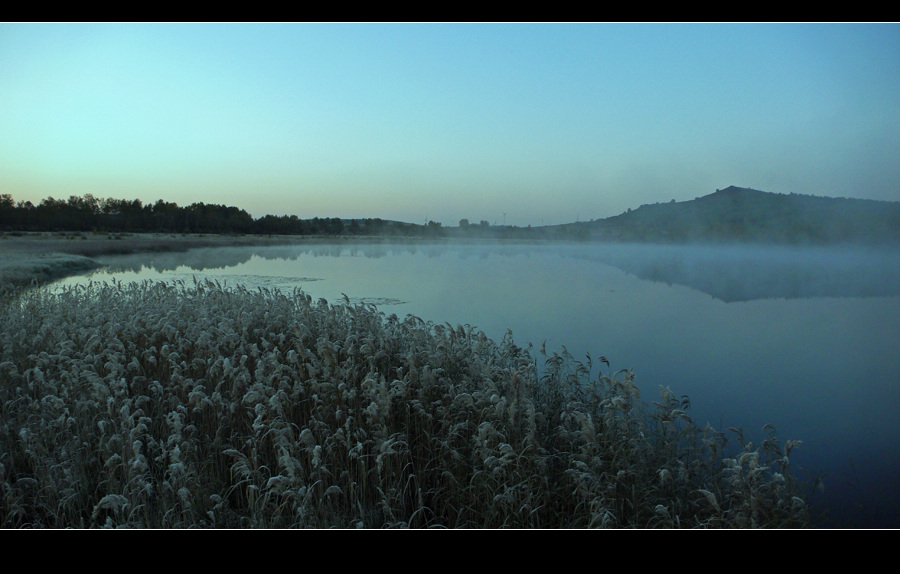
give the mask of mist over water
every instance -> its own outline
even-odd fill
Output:
[[[520,346],[534,345],[534,355],[545,340],[548,353],[566,347],[576,358],[591,357],[607,356],[613,370],[633,368],[644,400],[656,400],[660,385],[690,397],[692,419],[719,428],[742,427],[755,443],[762,439],[762,426],[773,423],[781,439],[801,439],[803,443],[792,455],[792,463],[823,477],[824,490],[812,498],[831,512],[829,526],[900,527],[900,501],[894,487],[900,480],[900,443],[895,421],[900,420],[900,259],[896,249],[719,247],[600,244],[420,242],[322,243],[280,247],[198,249],[191,252],[108,257],[105,271],[60,282],[64,284],[111,279],[123,280],[212,278],[224,283],[302,291],[338,304],[345,294],[350,300],[376,304],[385,314],[412,314],[435,323],[472,324],[498,340],[509,328]]]

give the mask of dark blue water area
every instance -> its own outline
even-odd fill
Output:
[[[385,314],[412,314],[435,323],[472,324],[497,340],[510,330],[518,345],[557,351],[564,347],[578,360],[590,353],[597,373],[604,355],[613,370],[632,368],[645,401],[657,400],[660,386],[690,397],[690,416],[701,426],[708,423],[719,430],[738,427],[757,445],[766,437],[762,427],[773,424],[780,440],[803,441],[791,454],[792,465],[815,486],[809,498],[823,528],[900,528],[900,431],[900,256],[895,249],[857,248],[762,248],[685,246],[433,243],[412,243],[316,244],[285,247],[222,249],[111,258],[107,271],[93,275],[93,280],[210,277],[226,282],[302,291],[337,303],[344,298],[373,303]]]

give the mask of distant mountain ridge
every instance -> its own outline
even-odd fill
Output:
[[[803,244],[900,242],[900,202],[773,193],[747,188],[730,186],[690,201],[650,204],[604,219],[561,226],[569,234],[575,234],[585,239],[613,241],[712,242],[750,242]]]

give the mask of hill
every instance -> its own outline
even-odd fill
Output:
[[[558,227],[561,234],[578,236],[584,239],[615,241],[714,242],[788,243],[793,244],[866,243],[900,242],[900,202],[824,197],[796,194],[781,194],[731,186],[691,201],[648,204],[616,216],[590,222],[570,224]]]

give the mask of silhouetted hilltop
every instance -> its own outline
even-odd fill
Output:
[[[649,204],[610,218],[566,226],[578,226],[581,237],[598,240],[686,242],[696,241],[813,244],[855,242],[876,243],[900,241],[900,202],[824,197],[795,194],[781,194],[731,186],[691,201]]]

